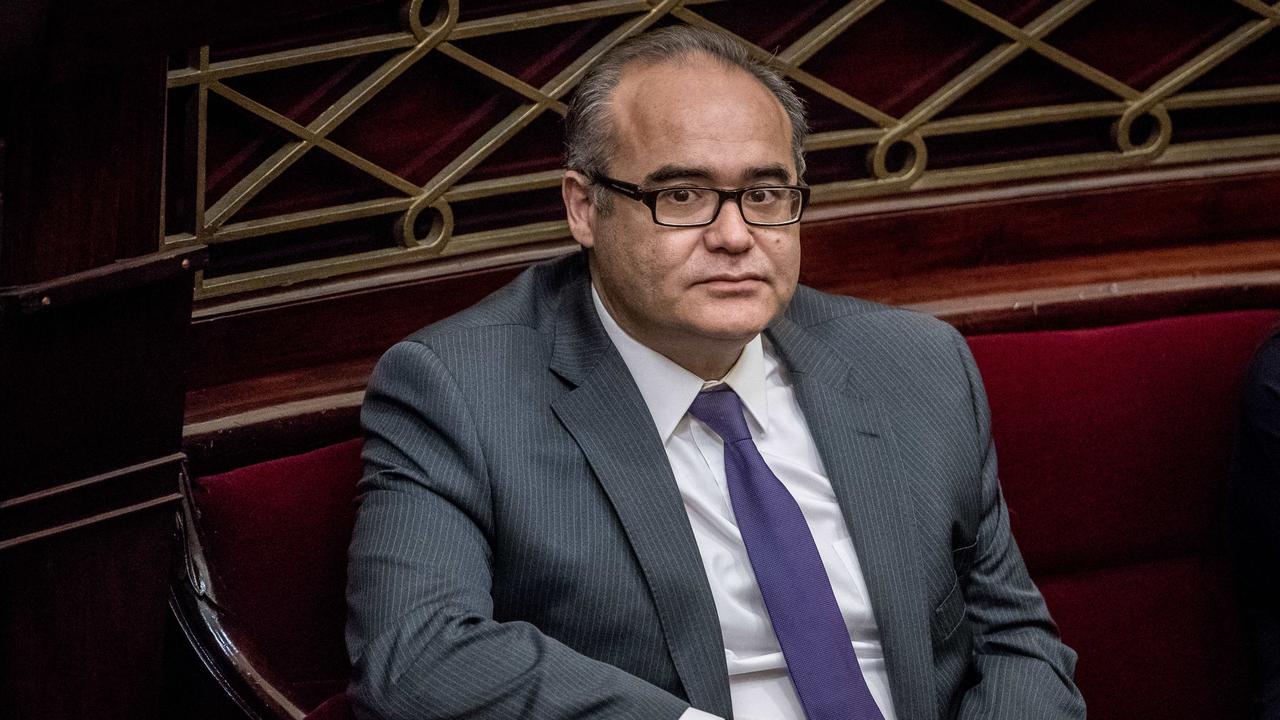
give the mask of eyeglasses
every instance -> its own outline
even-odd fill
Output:
[[[671,227],[697,227],[714,223],[725,200],[732,200],[737,204],[745,223],[756,226],[782,226],[798,222],[809,200],[810,188],[797,185],[760,185],[729,190],[706,187],[678,186],[646,190],[637,185],[600,175],[592,178],[594,183],[649,206],[655,224]]]

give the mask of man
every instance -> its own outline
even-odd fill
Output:
[[[372,377],[364,410],[366,472],[351,556],[349,644],[354,668],[352,696],[360,716],[395,718],[792,718],[861,720],[1084,718],[1083,704],[1071,681],[1075,655],[1063,646],[1013,543],[996,479],[984,394],[965,344],[953,330],[930,318],[797,287],[805,123],[800,103],[788,85],[721,34],[672,27],[640,37],[613,50],[580,85],[568,119],[568,166],[562,186],[571,231],[586,252],[531,270],[469,311],[432,326],[389,350]]]
[[[1242,416],[1230,482],[1228,530],[1234,551],[1256,667],[1256,679],[1252,715],[1257,720],[1280,720],[1280,336],[1279,332],[1264,343],[1253,360],[1242,394]]]

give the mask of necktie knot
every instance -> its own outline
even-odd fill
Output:
[[[699,392],[689,409],[690,414],[707,425],[727,443],[750,439],[750,433],[746,423],[741,400],[726,384],[719,387]]]

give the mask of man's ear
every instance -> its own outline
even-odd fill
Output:
[[[590,183],[585,176],[575,171],[566,170],[562,180],[562,196],[565,206],[569,228],[575,240],[584,248],[591,248],[594,244],[594,235],[593,231],[596,212]]]

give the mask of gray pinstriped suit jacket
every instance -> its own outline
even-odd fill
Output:
[[[667,457],[639,391],[594,314],[584,258],[577,255],[534,268],[475,307],[419,332],[384,355],[370,382],[362,417],[367,435],[359,513],[350,555],[348,644],[354,665],[352,696],[358,716],[388,718],[623,718],[675,720],[689,704],[731,718],[725,660],[715,607]],[[985,395],[965,343],[951,328],[931,318],[800,288],[789,308],[766,332],[788,368],[856,547],[881,631],[892,692],[900,720],[1084,718],[1083,703],[1071,680],[1075,657],[1060,641],[1010,535],[991,448]]]

